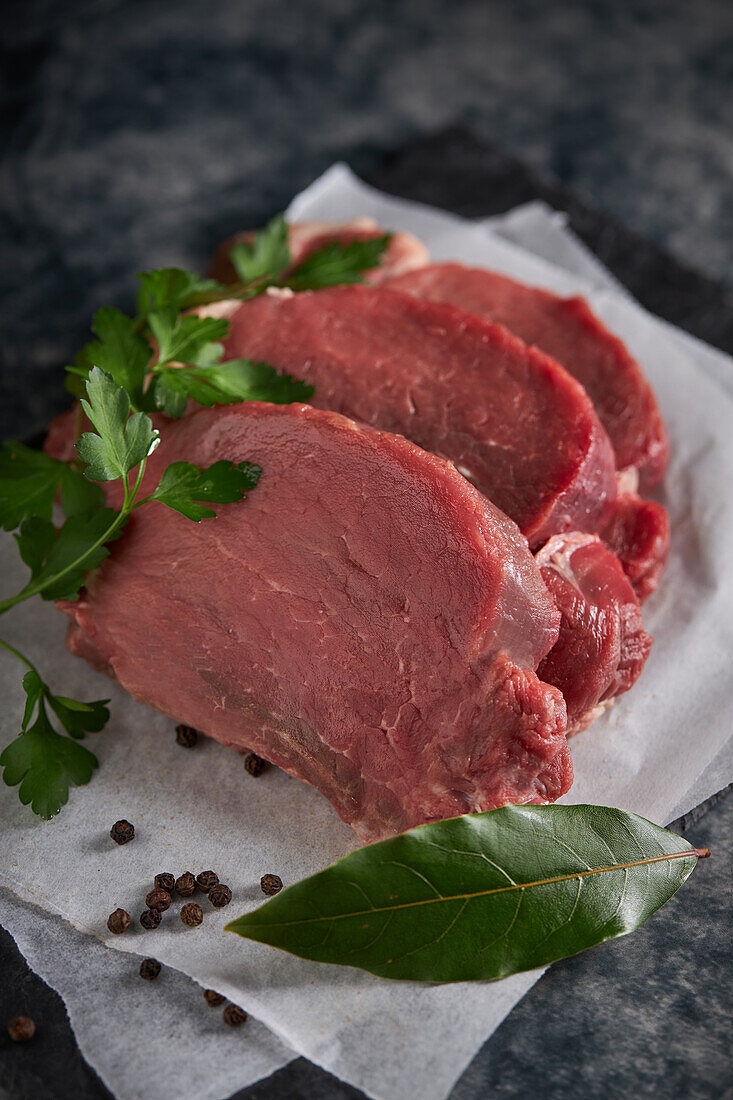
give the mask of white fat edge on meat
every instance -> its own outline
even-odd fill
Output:
[[[623,470],[618,471],[616,475],[617,491],[617,495],[632,494],[637,494],[639,486],[639,475],[637,467],[628,467]]]
[[[186,312],[194,314],[200,317],[212,317],[218,319],[226,319],[232,316],[241,305],[242,301],[238,299],[227,299],[196,307]]]
[[[547,566],[551,568],[582,594],[582,590],[577,582],[571,563],[571,557],[574,551],[581,546],[600,541],[596,535],[577,532],[552,536],[548,541],[535,555],[535,560],[540,568]]]

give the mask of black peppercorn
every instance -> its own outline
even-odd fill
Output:
[[[273,874],[267,874],[262,877],[260,882],[262,891],[265,895],[272,896],[278,893],[283,887],[282,879],[278,876]]]
[[[192,873],[188,871],[182,874],[175,882],[175,888],[180,897],[188,897],[192,895],[196,888],[196,881]]]
[[[225,997],[215,991],[207,988],[203,993],[204,998],[210,1007],[216,1007],[224,1003]]]
[[[222,883],[220,883],[210,889],[208,897],[213,907],[220,908],[228,905],[232,898],[232,893],[230,888]]]
[[[34,1036],[36,1029],[36,1025],[32,1018],[25,1016],[17,1016],[10,1021],[7,1027],[8,1033],[12,1041],[17,1043],[29,1041]]]
[[[201,925],[203,921],[203,909],[196,903],[187,903],[182,907],[180,915],[181,921],[186,925],[192,927]]]
[[[107,927],[110,932],[114,934],[119,934],[123,933],[129,928],[131,921],[129,914],[123,909],[118,908],[107,918]]]
[[[175,876],[170,873],[162,873],[156,875],[154,879],[154,887],[165,890],[171,895],[175,887]]]
[[[261,757],[254,753],[249,753],[245,760],[245,768],[250,775],[257,777],[261,775],[269,766],[268,762]]]
[[[199,736],[199,731],[192,727],[180,723],[176,728],[176,740],[179,745],[188,748],[192,748],[196,746]]]
[[[139,919],[143,929],[150,930],[156,929],[160,925],[162,918],[162,913],[156,909],[148,909],[142,913]]]
[[[223,1019],[226,1024],[231,1027],[239,1027],[243,1025],[247,1018],[247,1014],[240,1008],[233,1004],[228,1004],[223,1012]]]
[[[125,844],[134,838],[134,826],[127,820],[122,819],[115,822],[110,831],[110,836],[117,844],[121,845]]]
[[[148,893],[145,900],[147,907],[152,910],[157,910],[164,913],[171,905],[171,897],[167,890],[156,888]]]
[[[199,873],[196,877],[196,884],[202,891],[208,893],[210,889],[218,884],[219,880],[218,875],[213,871],[210,870]]]
[[[161,965],[155,958],[147,958],[142,960],[139,971],[141,978],[151,981],[157,978],[161,970]]]

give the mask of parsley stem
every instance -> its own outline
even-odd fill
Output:
[[[223,301],[244,298],[255,295],[273,284],[273,275],[264,275],[256,279],[246,282],[240,281],[209,291],[205,291],[190,295],[185,301],[181,308],[187,310]],[[141,313],[135,319],[131,331],[136,334],[144,333],[148,325],[148,313]]]
[[[0,615],[16,605],[32,597],[52,585],[69,573],[79,568],[87,558],[95,552],[98,548],[111,539],[127,519],[133,507],[135,498],[142,480],[146,463],[146,458],[140,463],[137,477],[131,491],[126,477],[122,479],[124,488],[124,500],[122,508],[105,532],[81,555],[58,572],[38,583],[29,585],[14,596],[0,602]]]
[[[0,646],[28,667],[29,670],[37,673],[37,670],[33,664],[21,653],[14,647],[2,639],[0,639]]]
[[[78,568],[89,556],[112,537],[124,522],[127,517],[125,510],[117,513],[113,522],[101,536],[80,556],[57,573],[46,578],[42,581],[28,586],[12,597],[0,602],[0,616],[14,606],[30,598],[56,583],[67,574]]]
[[[127,494],[127,480],[125,477],[125,486],[126,494],[124,510],[131,511],[133,503],[140,487],[144,474],[147,461],[147,458],[144,458],[139,465],[138,472],[131,493]]]
[[[238,281],[221,288],[211,291],[204,291],[190,296],[185,303],[186,308],[193,308],[233,299],[245,298],[249,296],[253,296],[273,284],[273,275],[265,275],[249,282]]]

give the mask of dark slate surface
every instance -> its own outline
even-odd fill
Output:
[[[733,353],[733,305],[730,288],[695,273],[694,266],[727,278],[732,221],[727,112],[730,102],[733,8],[723,0],[697,0],[693,19],[685,0],[609,5],[601,0],[567,0],[555,7],[532,0],[299,0],[226,0],[204,7],[194,0],[33,0],[5,12],[1,57],[3,160],[0,170],[1,296],[0,435],[30,435],[65,403],[58,370],[83,340],[88,319],[96,305],[129,302],[134,271],[174,261],[200,266],[220,236],[270,215],[335,158],[344,158],[383,188],[470,214],[487,214],[537,196],[570,211],[574,228],[649,308]],[[689,837],[716,850],[676,898],[637,935],[554,967],[493,1036],[456,1087],[452,1100],[546,1097],[719,1097],[730,1081],[730,866],[733,844],[733,799],[727,797],[689,828]],[[0,935],[0,1021],[27,1010],[43,1025],[33,1045],[16,1049],[0,1030],[0,1095],[25,1100],[110,1096],[78,1053],[60,999],[27,969],[8,936]],[[352,1100],[360,1094],[301,1060],[239,1095],[239,1100]],[[525,158],[521,163],[460,128],[414,141],[415,135],[456,119]],[[598,204],[657,242],[655,246],[594,209]],[[673,249],[691,268],[673,261],[658,245]]]
[[[672,262],[668,252],[606,214],[601,218],[596,207],[581,199],[577,193],[546,173],[540,173],[459,125],[420,139],[386,157],[377,170],[366,174],[369,180],[384,190],[427,204],[446,207],[469,218],[500,212],[536,198],[568,213],[571,227],[647,309],[733,355],[733,287],[706,276],[680,260]],[[733,202],[733,172],[727,184]]]
[[[23,426],[36,431],[61,404],[56,367],[78,348],[94,307],[127,300],[135,271],[170,262],[202,263],[216,241],[246,223],[259,223],[336,158],[346,156],[358,170],[373,166],[377,154],[458,119],[544,172],[551,172],[697,268],[730,280],[731,196],[730,112],[733,5],[723,0],[681,0],[634,0],[633,5],[591,0],[221,0],[24,0],[4,5],[0,73],[4,125],[0,177],[0,233],[5,244],[0,274],[0,437]],[[459,205],[481,210],[482,195],[465,189],[455,196]],[[430,188],[431,164],[423,161],[423,185]],[[34,383],[19,389],[17,379],[28,374]]]

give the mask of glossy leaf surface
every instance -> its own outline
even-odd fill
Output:
[[[698,854],[685,840],[637,816],[611,807],[585,806],[515,806],[433,823],[353,852],[331,867],[284,890],[265,904],[228,925],[229,930],[313,960],[362,968],[382,977],[439,982],[498,978],[542,966],[635,929],[676,892],[695,866]]]

